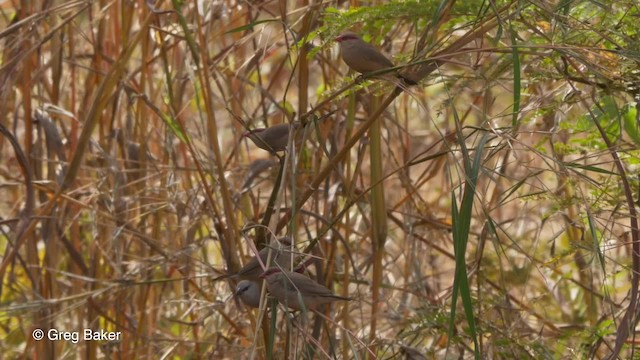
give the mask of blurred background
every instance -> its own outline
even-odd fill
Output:
[[[0,1],[0,134],[0,350],[6,358],[168,358],[513,359],[632,357],[635,342],[640,258],[636,215],[640,134],[637,109],[639,72],[638,7],[634,1],[427,1],[380,2],[340,1],[54,1]],[[336,303],[319,313],[285,313],[282,308],[248,309],[234,298],[235,282],[213,278],[239,270],[270,238],[291,235],[296,250],[311,260],[308,275],[351,301]],[[336,37],[350,29],[382,52],[418,85],[358,76],[341,60]],[[287,151],[270,154],[243,136],[247,131],[283,123],[298,124]],[[33,329],[81,332],[86,329],[122,332],[119,341],[34,341]]]

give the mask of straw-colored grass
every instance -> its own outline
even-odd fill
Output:
[[[607,2],[407,2],[357,3],[281,1],[249,2],[185,2],[175,1],[0,1],[0,115],[0,350],[4,358],[61,358],[370,359],[475,358],[498,359],[632,358],[639,303],[640,247],[635,207],[638,197],[638,72],[637,5],[631,1]],[[237,270],[273,237],[292,235],[295,250],[311,263],[307,274],[340,295],[353,298],[314,312],[290,313],[267,298],[259,310],[248,309],[233,297],[235,281],[213,279]],[[345,29],[355,30],[395,61],[401,74],[419,82],[414,86],[352,74],[340,59],[333,38]],[[247,130],[282,123],[300,122],[286,152],[271,155],[242,136]],[[118,338],[84,339],[85,331]]]

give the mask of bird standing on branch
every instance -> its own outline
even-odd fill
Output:
[[[248,131],[243,134],[244,137],[247,137],[253,141],[255,145],[274,154],[277,152],[286,150],[289,142],[289,136],[291,128],[290,123],[282,123],[266,128],[259,128]],[[296,126],[294,124],[294,132]]]
[[[271,266],[279,267],[284,269],[288,269],[292,260],[292,253],[290,248],[291,244],[291,239],[288,237],[281,237],[278,240],[262,249],[258,253],[260,260],[255,256],[248,261],[236,274],[228,274],[220,276],[214,279],[214,281],[221,280],[227,278],[231,278],[255,281],[260,280],[260,275],[264,272],[261,263],[266,266],[270,266],[267,263],[269,252],[271,249]]]
[[[330,303],[335,301],[344,300],[348,301],[353,299],[332,294],[331,290],[302,274],[288,271],[283,271],[277,268],[271,268],[261,275],[267,282],[267,287],[270,294],[274,297],[282,304],[290,308],[297,310],[311,310],[316,308],[321,305]]]
[[[261,291],[260,284],[254,281],[246,280],[241,280],[237,285],[235,295],[239,297],[242,302],[246,305],[253,308],[259,308],[260,304]]]
[[[335,39],[339,44],[343,61],[349,66],[349,68],[364,75],[373,72],[381,71],[385,69],[393,68],[394,64],[372,45],[366,42],[355,33],[350,31],[343,33]],[[414,81],[399,74],[394,70],[390,70],[391,74],[404,80],[407,85],[415,85]],[[384,73],[379,75],[384,78]]]
[[[238,283],[236,288],[235,295],[239,297],[242,302],[246,305],[253,308],[259,308],[260,303],[261,291],[261,286],[262,282],[251,280],[243,280]],[[294,270],[294,272],[299,273],[303,273],[305,270],[307,265],[310,264],[313,259],[314,258],[310,258],[298,265]]]

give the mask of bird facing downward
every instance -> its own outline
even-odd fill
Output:
[[[282,123],[280,124],[274,125],[267,128],[260,128],[245,132],[242,136],[247,137],[253,141],[255,145],[262,149],[273,153],[286,150],[289,142],[290,124],[286,123]]]
[[[239,297],[244,304],[250,307],[255,308],[259,308],[260,304],[261,291],[260,284],[254,281],[242,280],[237,285],[235,295]]]
[[[283,271],[277,268],[270,268],[260,276],[267,281],[267,287],[271,295],[284,305],[296,310],[300,310],[305,309],[310,310],[322,305],[341,300],[351,300],[350,298],[339,296],[332,293],[329,289],[306,276],[295,272]]]

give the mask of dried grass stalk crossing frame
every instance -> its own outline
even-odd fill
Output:
[[[176,357],[240,357],[249,345],[255,358],[293,358],[314,353],[320,357],[389,357],[413,351],[437,358],[446,356],[511,358],[561,356],[631,358],[630,331],[637,322],[640,251],[636,216],[638,146],[637,77],[634,33],[638,10],[630,0],[602,6],[588,1],[560,2],[555,8],[532,3],[388,2],[366,7],[293,1],[238,3],[51,1],[1,4],[0,157],[1,326],[2,350],[8,356],[52,356],[79,351],[96,358],[112,352],[136,358],[158,353]],[[295,249],[317,257],[310,268],[316,281],[355,301],[335,306],[323,316],[307,313],[308,321],[292,321],[279,310],[246,312],[231,297],[236,284],[210,281],[221,274],[239,269],[258,249],[270,236],[293,235]],[[383,81],[353,78],[338,56],[334,36],[350,28],[391,58],[401,74],[420,83],[407,89]],[[255,148],[241,136],[248,129],[296,121],[303,123],[282,159],[249,175],[250,164],[272,156]],[[123,333],[119,342],[32,341],[35,328],[73,332],[87,330]]]

